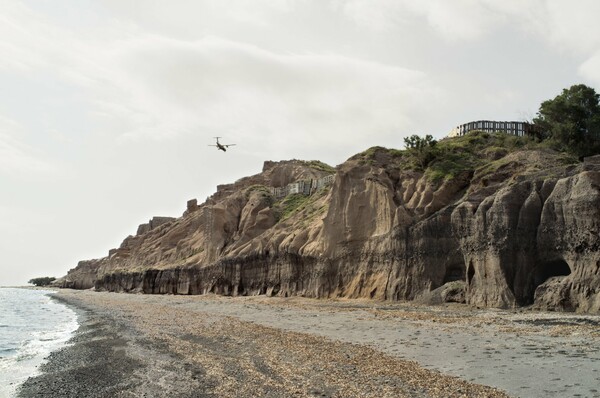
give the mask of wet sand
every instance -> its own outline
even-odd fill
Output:
[[[470,310],[462,306],[432,307],[353,300],[316,300],[296,298],[137,295],[61,290],[56,297],[77,308],[83,323],[70,346],[51,355],[40,376],[28,380],[20,391],[19,397],[290,397],[498,397],[511,396],[534,397],[600,396],[600,317],[550,313]]]

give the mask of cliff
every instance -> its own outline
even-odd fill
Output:
[[[179,219],[157,218],[139,227],[137,235],[127,237],[119,248],[111,250],[106,258],[80,262],[61,282],[64,287],[89,288],[122,292],[249,295],[260,294],[290,296],[367,298],[391,300],[417,300],[431,303],[449,301],[465,302],[474,306],[503,308],[530,305],[536,308],[600,313],[600,160],[597,156],[580,163],[540,146],[498,146],[506,140],[493,135],[476,134],[438,144],[446,152],[423,171],[416,167],[409,152],[373,147],[333,169],[321,163],[296,161],[266,162],[262,173],[219,187],[216,193],[201,205],[192,199]],[[305,181],[302,186],[295,185],[288,196],[291,182]]]

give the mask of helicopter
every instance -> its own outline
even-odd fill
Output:
[[[216,145],[208,145],[217,147],[218,150],[221,150],[225,152],[228,147],[236,145],[237,144],[223,144],[219,142],[219,138],[222,138],[220,137],[212,137],[216,139]]]

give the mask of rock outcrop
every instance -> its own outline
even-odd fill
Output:
[[[544,309],[600,313],[600,163],[594,157],[579,165],[561,165],[561,155],[547,150],[528,150],[491,155],[490,165],[462,172],[444,180],[404,167],[405,159],[395,151],[375,147],[366,154],[355,155],[333,171],[316,162],[266,162],[262,173],[220,187],[204,204],[191,199],[182,217],[174,219],[156,218],[140,226],[136,235],[127,237],[119,248],[111,250],[107,258],[81,262],[62,279],[63,286],[122,292],[249,295],[261,294],[287,296],[368,298],[389,300],[458,301],[481,307],[506,308],[529,305]],[[333,183],[308,196],[295,194],[278,201],[272,189],[300,180],[319,179],[335,172]]]

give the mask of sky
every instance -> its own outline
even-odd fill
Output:
[[[32,278],[44,276],[62,277],[82,259],[101,258],[154,216],[181,216],[188,200],[196,197],[201,204],[218,186],[261,171],[264,160],[317,159],[334,166],[373,145],[403,149],[403,137],[414,134],[444,137],[455,125],[474,120],[531,120],[542,102],[561,93],[562,89],[582,82],[600,91],[600,2],[591,0],[156,0],[4,0],[0,2],[0,285],[22,285]],[[209,146],[218,135],[223,143],[236,143],[225,154]]]

